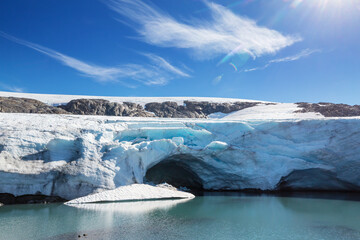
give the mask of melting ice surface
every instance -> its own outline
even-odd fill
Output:
[[[78,235],[87,234],[86,239],[210,239],[248,239],[285,240],[324,239],[328,240],[349,239],[360,239],[360,223],[359,219],[360,201],[336,200],[309,198],[298,198],[267,196],[254,196],[230,194],[226,196],[201,196],[193,199],[149,201],[117,203],[83,204],[72,207],[63,204],[0,206],[0,238],[9,240],[16,239],[78,239]]]
[[[360,191],[360,118],[349,119],[303,120],[299,119],[281,120],[238,120],[154,119],[122,118],[103,116],[83,116],[20,114],[0,114],[0,141],[0,192],[17,195],[43,193],[41,194],[59,196],[69,200],[106,190],[110,190],[126,185],[151,181],[155,183],[168,182],[176,187],[181,186],[211,190],[231,190],[250,189],[273,190],[291,189],[304,190],[341,190]],[[169,176],[169,172],[182,173]]]

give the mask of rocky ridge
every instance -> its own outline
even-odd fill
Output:
[[[159,103],[155,102],[146,104],[145,106],[145,110],[155,113],[156,117],[175,118],[205,118],[209,115],[213,113],[219,112],[224,113],[230,113],[236,111],[241,110],[245,108],[256,106],[259,102],[246,102],[224,103],[212,103],[204,101],[202,102],[188,101],[184,101],[184,105],[179,105],[175,102],[167,102]]]
[[[153,114],[145,111],[141,105],[135,103],[127,102],[122,103],[122,104],[101,99],[77,99],[71,101],[65,105],[58,106],[68,112],[73,114],[82,115],[97,115],[118,116],[143,117],[153,117]]]
[[[27,113],[50,114],[65,114],[88,115],[122,116],[135,117],[150,117],[173,118],[207,118],[210,114],[217,113],[222,113],[226,114],[252,107],[258,106],[262,102],[246,102],[242,101],[236,102],[226,102],[220,103],[205,101],[184,101],[183,106],[174,101],[156,102],[145,103],[145,107],[139,104],[131,102],[112,102],[102,99],[76,99],[72,100],[65,105],[55,106],[48,105],[38,100],[28,98],[6,97],[0,97],[0,112],[9,113]],[[319,113],[325,117],[347,117],[360,116],[360,105],[335,104],[322,102],[318,103],[312,103],[300,102],[295,104],[300,108],[293,113]],[[267,105],[277,103],[264,103]]]
[[[160,103],[156,102],[150,102],[145,105],[145,109],[139,104],[128,102],[119,103],[101,99],[74,99],[65,105],[61,105],[56,107],[48,105],[37,100],[25,98],[5,97],[0,97],[0,112],[13,113],[29,113],[52,114],[65,114],[88,115],[124,116],[135,117],[152,117],[175,118],[205,118],[209,115],[216,112],[229,113],[251,107],[256,106],[260,102],[245,102],[223,103],[215,103],[203,101],[202,102],[190,101],[184,101],[184,105],[178,105],[176,102],[168,101]]]
[[[40,101],[33,99],[26,98],[6,97],[0,97],[0,112],[9,113],[30,113],[51,114],[69,114],[69,112],[57,107],[50,106]]]
[[[300,103],[295,103],[302,109],[295,112],[300,113],[314,112],[322,114],[325,117],[343,117],[360,116],[360,105],[353,105],[353,106],[345,104],[336,104],[324,102],[314,103],[298,102]]]

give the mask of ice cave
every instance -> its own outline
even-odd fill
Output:
[[[149,182],[153,183],[158,184],[166,182],[178,188],[181,187],[185,187],[192,190],[199,190],[203,189],[203,185],[202,180],[195,171],[191,168],[191,163],[202,162],[195,157],[191,155],[185,154],[177,154],[172,156],[168,157],[152,166],[148,169],[144,178],[144,182]]]

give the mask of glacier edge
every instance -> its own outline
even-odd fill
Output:
[[[188,181],[177,177],[163,176],[169,180],[191,184],[210,190],[238,190],[245,189],[278,190],[286,189],[299,190],[329,190],[360,191],[360,118],[337,119],[245,120],[236,120],[128,118],[97,116],[46,115],[30,114],[11,114],[1,113],[0,118],[0,192],[17,195],[41,193],[71,199],[135,183],[144,183],[148,170],[167,162],[160,168],[166,172],[172,166],[179,167],[174,170],[185,169],[183,175],[194,180]]]

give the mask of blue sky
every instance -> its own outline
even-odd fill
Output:
[[[232,0],[214,1],[186,0],[76,0],[1,0],[0,5],[0,91],[21,91],[35,93],[77,94],[113,96],[194,96],[229,97],[286,102],[306,101],[311,102],[324,101],[353,104],[360,103],[360,17],[360,0]]]

